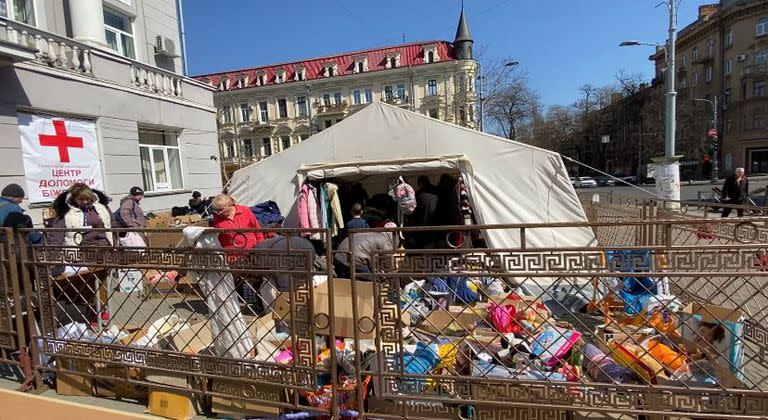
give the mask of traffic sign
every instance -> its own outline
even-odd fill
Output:
[[[712,128],[708,130],[707,135],[710,137],[716,137],[718,136],[718,132],[716,128]]]

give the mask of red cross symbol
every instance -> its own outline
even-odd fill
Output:
[[[64,120],[54,120],[53,123],[55,129],[56,135],[39,135],[39,141],[41,146],[48,147],[57,147],[58,149],[60,161],[62,163],[70,163],[69,148],[83,148],[83,137],[72,137],[67,135],[65,124]]]

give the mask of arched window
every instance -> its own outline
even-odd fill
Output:
[[[764,17],[759,20],[756,27],[756,36],[768,35],[768,17]]]

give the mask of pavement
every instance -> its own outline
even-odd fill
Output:
[[[589,188],[576,188],[577,193],[588,193],[611,194],[624,197],[639,198],[655,198],[655,185],[647,185],[623,186]],[[681,182],[681,200],[697,200],[699,191],[706,196],[712,196],[712,187],[722,188],[724,180],[721,180],[714,184],[709,181],[687,181]],[[768,177],[751,177],[749,186],[751,191],[768,186]]]

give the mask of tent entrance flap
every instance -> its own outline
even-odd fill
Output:
[[[468,158],[464,155],[449,155],[445,156],[401,159],[384,161],[365,161],[302,165],[297,171],[302,178],[309,180],[315,180],[361,176],[397,174],[436,172],[458,172],[468,176],[471,172],[471,166]]]

